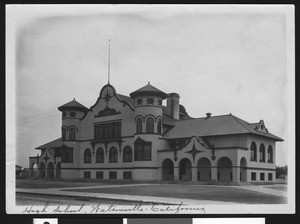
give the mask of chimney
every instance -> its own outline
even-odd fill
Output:
[[[211,113],[206,113],[206,117],[207,119],[211,117]]]
[[[179,98],[180,98],[179,94],[175,93],[171,93],[169,94],[168,95],[167,100],[166,113],[174,119],[177,120],[179,120]]]

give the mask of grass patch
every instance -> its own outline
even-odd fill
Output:
[[[288,202],[285,197],[267,194],[262,193],[249,190],[229,187],[197,186],[181,185],[149,185],[147,186],[134,186],[126,187],[104,188],[100,188],[68,190],[66,189],[65,191],[83,192],[92,193],[124,194],[126,195],[145,196],[152,196],[187,199],[219,201],[230,202],[253,204],[283,204]]]

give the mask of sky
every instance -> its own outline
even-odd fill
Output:
[[[166,5],[162,6],[80,5],[45,5],[16,5],[7,7],[7,44],[6,48],[8,68],[6,73],[8,90],[7,99],[7,112],[9,123],[7,138],[7,151],[15,152],[15,163],[28,168],[29,161],[28,157],[37,155],[40,151],[33,149],[61,136],[61,112],[56,108],[74,99],[89,108],[95,103],[102,87],[107,84],[108,56],[108,40],[111,40],[110,82],[120,94],[128,95],[148,83],[167,93],[175,92],[180,95],[180,104],[184,105],[191,117],[204,117],[207,112],[217,115],[232,114],[250,123],[259,122],[262,118],[269,131],[285,140],[277,143],[277,153],[276,164],[283,165],[289,163],[294,152],[294,96],[293,81],[294,73],[290,69],[293,59],[290,31],[293,32],[287,12],[290,8],[270,6],[174,6]]]

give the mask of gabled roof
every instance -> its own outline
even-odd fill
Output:
[[[130,92],[130,97],[135,98],[136,96],[145,95],[157,95],[163,97],[164,100],[167,96],[167,94],[160,90],[150,84],[150,82],[147,82],[149,83],[145,86],[131,93]]]
[[[59,138],[57,139],[52,141],[40,146],[35,148],[35,149],[39,149],[54,148],[61,147],[62,143],[61,138]]]
[[[125,101],[132,106],[134,106],[134,101],[131,97],[120,94],[117,94],[117,97],[121,100]]]
[[[270,133],[266,133],[255,130],[249,123],[230,114],[229,115],[213,116],[209,118],[205,117],[203,118],[199,118],[183,120],[178,120],[174,123],[174,127],[164,135],[164,138],[182,138],[194,136],[213,136],[224,135],[241,134],[245,134],[250,133],[259,135],[271,138],[277,141],[282,141],[284,140]]]
[[[75,98],[73,100],[59,107],[58,106],[58,110],[62,111],[69,110],[76,110],[84,112],[87,112],[88,110],[88,108],[87,108],[83,105],[76,101]]]

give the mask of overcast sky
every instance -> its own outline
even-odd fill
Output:
[[[16,163],[25,167],[29,164],[28,156],[35,156],[39,151],[34,148],[61,136],[61,112],[56,108],[74,99],[89,108],[95,103],[101,89],[107,82],[108,39],[111,39],[111,83],[118,93],[127,95],[150,82],[154,86],[167,93],[174,92],[180,94],[180,103],[184,105],[191,117],[203,117],[208,111],[213,115],[232,114],[251,123],[263,119],[269,131],[286,140],[277,144],[277,165],[283,165],[287,163],[288,150],[295,150],[291,147],[293,139],[288,129],[294,126],[289,123],[294,111],[291,105],[294,101],[288,86],[293,84],[287,69],[287,46],[288,41],[286,12],[279,7],[245,7],[171,6],[59,6],[26,5],[8,8],[9,44],[14,50],[9,51],[14,61],[15,86],[16,138]]]

